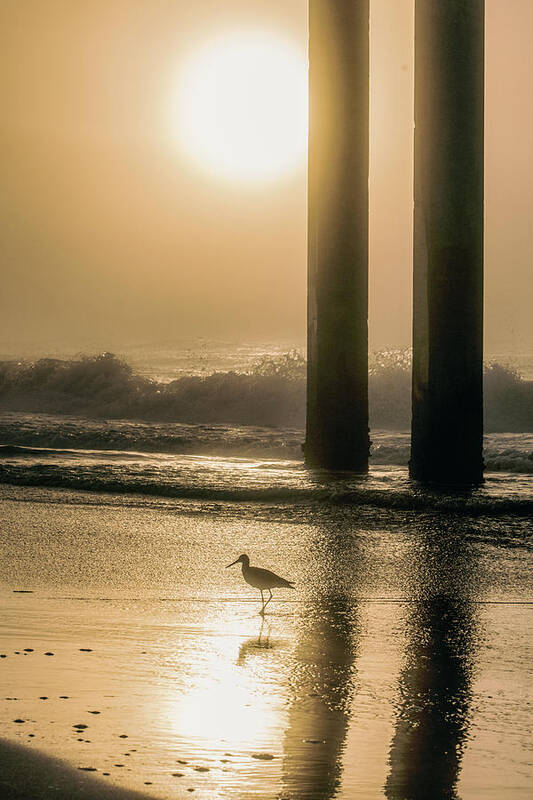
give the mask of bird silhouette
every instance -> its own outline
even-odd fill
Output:
[[[250,566],[250,560],[247,554],[242,554],[233,562],[226,567],[228,568],[238,563],[242,563],[242,572],[244,580],[251,586],[260,590],[261,593],[262,607],[259,615],[264,615],[266,607],[273,597],[271,588],[294,588],[293,582],[287,580],[266,569]],[[269,597],[265,603],[263,592],[269,590]]]

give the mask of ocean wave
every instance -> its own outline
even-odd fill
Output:
[[[122,419],[193,424],[221,424],[281,427],[302,427],[305,421],[305,360],[295,350],[275,359],[264,359],[248,372],[216,372],[206,376],[190,375],[166,383],[135,374],[130,366],[109,353],[74,360],[44,359],[34,362],[0,361],[0,409],[38,413],[79,415],[96,419]],[[410,394],[411,380],[409,352],[393,350],[378,354],[371,361],[369,380],[370,427],[400,430],[409,426],[411,406]],[[497,364],[488,364],[485,368],[485,431],[533,431],[533,382],[524,380],[514,369]]]
[[[374,467],[368,476],[362,476],[306,470],[301,461],[269,461],[190,456],[145,455],[137,459],[132,453],[116,454],[110,460],[108,452],[63,451],[54,453],[29,448],[27,452],[13,452],[0,461],[0,483],[30,487],[51,487],[117,494],[135,494],[147,496],[216,502],[255,502],[293,505],[315,503],[355,506],[369,506],[401,510],[417,510],[474,515],[529,514],[533,512],[533,501],[526,485],[528,479],[503,473],[489,478],[485,486],[470,490],[442,490],[423,488],[409,481],[406,469],[401,467]]]
[[[194,425],[175,423],[151,423],[126,420],[97,420],[67,416],[4,413],[0,417],[0,459],[19,455],[23,457],[53,455],[67,452],[73,458],[80,450],[85,457],[90,451],[106,451],[109,459],[124,459],[127,453],[138,454],[201,455],[248,457],[302,461],[302,444],[305,434],[303,428],[273,428],[257,426],[222,425]],[[533,434],[486,434],[484,441],[484,454],[485,466],[488,471],[533,474]],[[372,446],[371,465],[407,466],[410,455],[410,437],[407,432],[378,430],[372,432]]]
[[[127,420],[101,420],[72,416],[0,412],[0,440],[3,444],[5,455],[10,452],[4,448],[15,447],[65,450],[101,450],[123,452],[141,452],[148,453],[234,455],[238,456],[259,455],[266,458],[298,459],[302,457],[303,430],[296,428],[275,428],[260,426],[171,423],[155,423]]]

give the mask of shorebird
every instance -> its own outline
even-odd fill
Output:
[[[272,598],[272,588],[294,588],[293,583],[285,579],[266,569],[250,566],[250,560],[247,554],[242,554],[233,562],[225,567],[228,568],[238,563],[242,563],[242,573],[245,581],[251,586],[260,590],[262,602],[262,608],[259,614],[264,615],[266,607]],[[269,590],[269,597],[265,604],[263,593],[264,590]]]

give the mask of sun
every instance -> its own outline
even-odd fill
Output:
[[[307,142],[307,61],[305,53],[295,44],[273,33],[242,31],[218,35],[197,48],[185,61],[179,77],[173,128],[181,146],[198,166],[211,173],[232,181],[253,183],[273,181],[297,169],[305,158]]]

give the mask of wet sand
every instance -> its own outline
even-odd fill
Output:
[[[0,590],[4,612],[0,633],[1,719],[2,753],[8,755],[7,797],[126,797],[134,796],[309,800],[361,798],[530,798],[531,779],[532,683],[530,666],[532,578],[527,520],[517,518],[487,519],[314,506],[284,509],[250,504],[180,504],[43,490],[31,496],[7,487],[3,490]],[[296,592],[277,593],[264,622],[258,615],[258,594],[244,584],[237,568],[223,569],[244,550],[257,563],[296,581]]]

